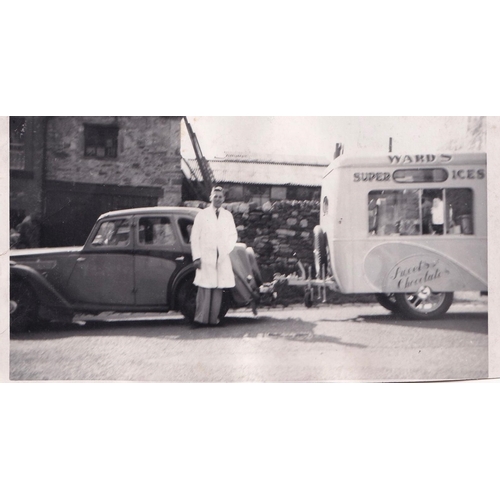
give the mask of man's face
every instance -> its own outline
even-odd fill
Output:
[[[220,208],[222,205],[225,199],[223,193],[220,191],[216,191],[212,193],[212,203],[215,208]]]

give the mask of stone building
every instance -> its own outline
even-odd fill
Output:
[[[110,210],[140,206],[169,205],[180,205],[183,175],[180,164],[180,117],[10,117],[11,184],[10,192],[11,226],[15,225],[26,215],[37,211],[41,216],[42,225],[41,246],[78,245],[83,243],[97,217],[102,213]]]
[[[45,122],[43,118],[35,117],[10,117],[9,137],[10,147],[10,228],[16,227],[27,215],[42,212],[42,188],[44,145],[44,130]]]

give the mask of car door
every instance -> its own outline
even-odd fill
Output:
[[[97,309],[105,310],[117,306],[133,306],[135,302],[134,287],[134,268],[133,245],[131,234],[131,217],[120,217],[101,221],[79,256],[68,282],[68,295],[74,303],[92,305]]]
[[[134,222],[134,229],[136,241],[135,262],[136,306],[166,306],[168,285],[172,277],[185,265],[186,255],[182,250],[178,231],[175,225],[175,220],[172,216],[152,214],[136,216]]]

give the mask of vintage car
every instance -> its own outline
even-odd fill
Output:
[[[194,317],[195,309],[196,288],[193,284],[195,269],[192,262],[190,243],[190,231],[199,208],[150,207],[113,211],[100,216],[83,247],[47,248],[12,250],[10,272],[10,319],[12,332],[22,331],[51,320],[70,321],[76,313],[97,314],[105,311],[124,312],[157,312],[178,311],[191,321]],[[225,292],[220,317],[224,316],[229,308],[251,307],[255,310],[262,296],[273,297],[273,284],[263,284],[253,250],[239,242],[230,255],[237,286],[230,292]]]

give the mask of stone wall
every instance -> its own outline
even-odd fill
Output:
[[[183,176],[180,164],[180,117],[53,117],[48,121],[47,142],[47,179],[51,180],[115,185],[136,187],[141,186],[159,187],[163,189],[164,197],[158,200],[159,205],[178,205],[181,201],[181,188]],[[116,158],[108,158],[86,157],[84,153],[84,124],[118,126],[118,149]]]
[[[313,201],[299,201],[286,200],[277,202],[264,204],[262,208],[253,207],[242,203],[229,204],[227,208],[232,211],[241,241],[254,248],[264,281],[271,280],[274,273],[289,274],[298,271],[297,264],[299,260],[306,266],[313,264],[313,227],[319,223],[319,202]]]
[[[299,260],[306,266],[313,266],[313,229],[319,222],[319,201],[306,201],[284,200],[271,203],[265,203],[261,208],[253,203],[228,203],[224,205],[233,215],[238,230],[239,240],[254,249],[264,281],[270,281],[275,273],[290,274],[299,270],[297,264]],[[194,202],[196,206],[203,207],[207,205],[202,202]],[[194,203],[186,202],[187,206]]]
[[[284,200],[272,203],[266,203],[261,207],[251,203],[227,203],[223,206],[232,212],[238,230],[239,240],[254,249],[261,272],[264,281],[271,281],[275,273],[288,275],[298,271],[298,261],[314,272],[314,255],[313,229],[319,222],[319,201],[310,201]],[[286,306],[303,302],[304,298],[305,287],[299,286],[290,286],[285,283],[280,283],[277,287],[278,299],[272,306]],[[376,299],[373,294],[343,294],[328,290],[326,296],[326,302],[330,304],[338,304],[358,302],[371,303]],[[183,202],[187,206],[206,207],[208,203],[202,202]]]

